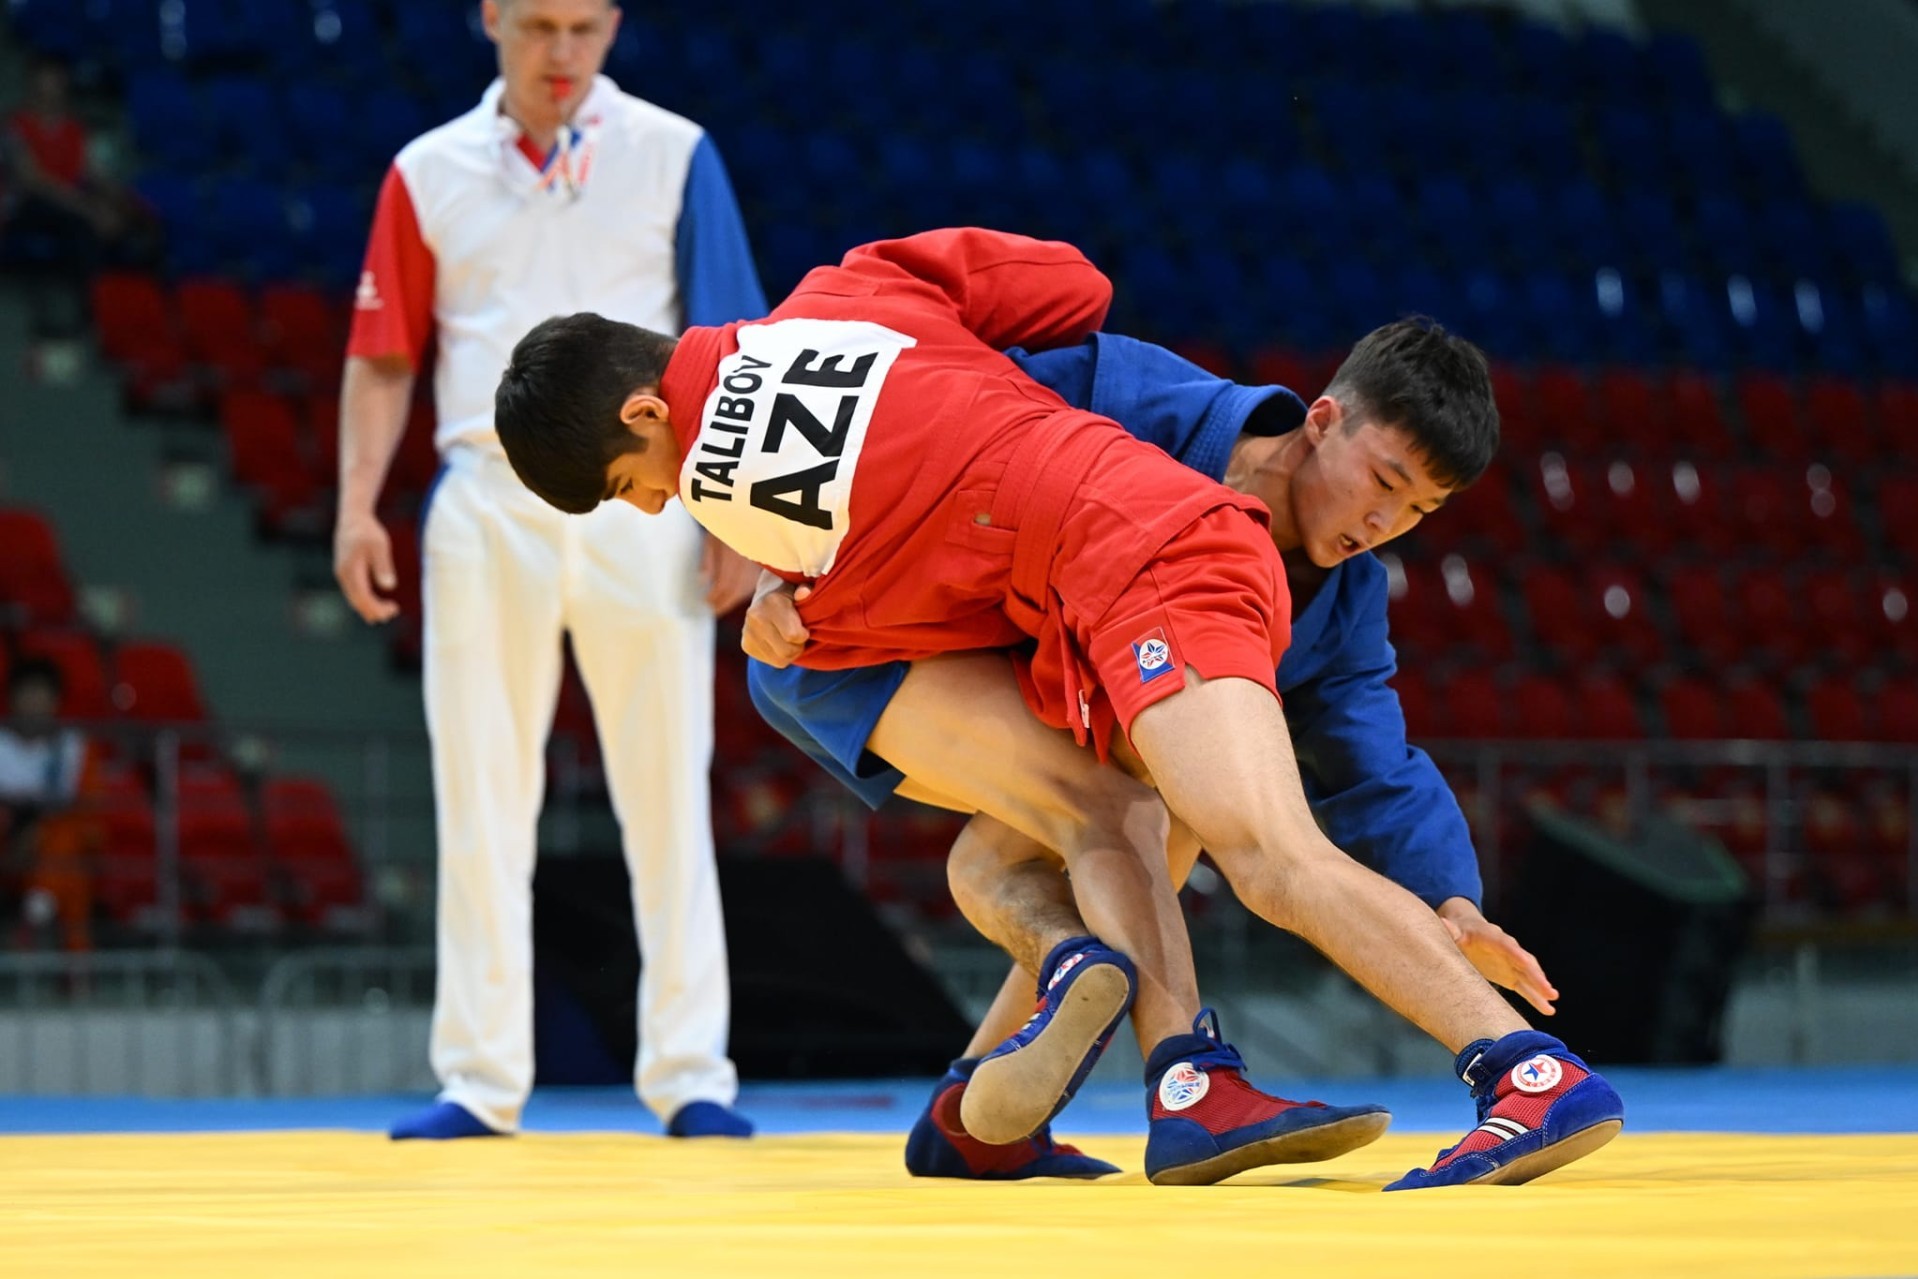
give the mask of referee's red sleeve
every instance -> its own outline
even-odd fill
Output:
[[[412,200],[398,166],[390,167],[380,190],[356,298],[347,355],[371,358],[402,356],[417,370],[432,336],[435,260],[421,235]]]

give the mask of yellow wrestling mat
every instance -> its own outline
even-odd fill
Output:
[[[0,1137],[0,1275],[29,1279],[51,1276],[462,1276],[955,1276],[1332,1276],[1509,1275],[1535,1279],[1563,1276],[1817,1277],[1918,1275],[1918,1136],[1626,1135],[1592,1157],[1529,1186],[1378,1194],[1385,1181],[1430,1158],[1444,1138],[1429,1134],[1394,1136],[1330,1164],[1250,1173],[1217,1188],[1153,1188],[1136,1172],[1098,1182],[961,1183],[907,1178],[900,1164],[900,1136],[770,1136],[746,1144],[622,1135],[526,1135],[512,1140],[398,1144],[360,1132]],[[1079,1140],[1087,1152],[1138,1168],[1141,1139]]]

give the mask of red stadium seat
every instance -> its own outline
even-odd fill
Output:
[[[1672,446],[1667,456],[1719,460],[1735,456],[1738,449],[1727,424],[1717,390],[1706,376],[1697,373],[1682,372],[1673,375],[1668,388],[1671,405]]]
[[[1401,667],[1391,680],[1405,718],[1409,738],[1414,741],[1435,739],[1444,735],[1433,705],[1434,700],[1427,683],[1422,675]]]
[[[318,494],[311,467],[301,451],[299,424],[291,404],[283,396],[255,390],[233,390],[223,396],[220,415],[234,478],[259,494],[261,519],[269,532],[289,531],[302,520],[313,526],[319,521]]]
[[[1249,362],[1249,377],[1253,383],[1261,385],[1279,385],[1292,390],[1310,402],[1325,386],[1317,363],[1289,347],[1265,347],[1254,351]]]
[[[1727,721],[1732,736],[1743,739],[1764,740],[1786,740],[1794,737],[1788,714],[1775,685],[1758,679],[1733,682],[1725,691],[1724,704]]]
[[[1670,682],[1660,691],[1659,701],[1666,727],[1666,735],[1677,740],[1709,740],[1727,737],[1729,725],[1716,690],[1694,677],[1684,676]]]
[[[1805,706],[1813,737],[1817,740],[1829,742],[1851,742],[1872,740],[1873,735],[1866,700],[1862,698],[1853,682],[1844,677],[1829,677],[1814,684],[1806,691]]]
[[[1509,736],[1538,739],[1567,739],[1580,736],[1577,713],[1564,681],[1558,678],[1536,674],[1529,674],[1519,679],[1513,689],[1510,700],[1512,710],[1508,730]]]
[[[1858,583],[1843,572],[1812,570],[1805,575],[1804,600],[1808,623],[1819,656],[1830,658],[1849,667],[1866,660],[1871,655],[1876,627],[1868,611],[1867,601]]]
[[[1549,445],[1561,446],[1574,454],[1587,456],[1612,448],[1616,441],[1609,424],[1598,411],[1593,387],[1578,370],[1560,366],[1549,366],[1539,370],[1534,378],[1532,402],[1539,417],[1539,438]]]
[[[1481,670],[1469,670],[1457,673],[1438,682],[1443,737],[1470,739],[1500,738],[1507,735],[1506,697],[1491,674]]]
[[[1794,478],[1789,469],[1776,466],[1740,467],[1729,476],[1727,516],[1731,522],[1731,533],[1741,547],[1775,558],[1791,556],[1803,546],[1805,538],[1801,527],[1810,518],[1800,482],[1794,492]]]
[[[1734,584],[1736,614],[1733,624],[1739,636],[1739,646],[1748,655],[1759,655],[1784,666],[1795,665],[1807,656],[1808,641],[1815,643],[1816,637],[1805,634],[1802,601],[1784,570],[1767,566],[1747,570],[1736,577]]]
[[[1767,372],[1746,372],[1737,379],[1736,395],[1750,440],[1759,450],[1776,459],[1787,461],[1804,460],[1810,453],[1809,443],[1800,414],[1796,395],[1789,381],[1781,375]]]
[[[1725,487],[1724,467],[1708,462],[1702,464],[1682,459],[1658,470],[1655,480],[1661,489],[1657,500],[1665,514],[1673,541],[1695,552],[1727,557],[1744,553],[1740,544]]]
[[[106,720],[113,716],[105,670],[97,644],[90,635],[77,631],[40,630],[24,633],[16,644],[18,657],[37,657],[55,664],[60,669],[64,690],[60,710],[61,718],[76,720]]]
[[[423,565],[417,522],[406,518],[391,518],[383,520],[390,539],[397,587],[392,596],[400,611],[398,617],[388,624],[393,655],[403,665],[412,668],[419,666],[423,633],[423,608],[422,589]]]
[[[1907,562],[1918,563],[1918,475],[1910,472],[1896,472],[1884,476],[1880,481],[1877,492],[1878,515],[1891,549]]]
[[[181,866],[193,890],[193,915],[198,919],[229,925],[269,925],[278,919],[278,910],[272,900],[267,864],[262,854],[251,813],[236,779],[224,768],[197,766],[181,771],[179,785],[179,833]]]
[[[1475,566],[1462,555],[1449,554],[1438,564],[1402,563],[1388,553],[1388,570],[1393,573],[1390,623],[1393,642],[1407,654],[1424,660],[1463,657],[1502,661],[1514,651],[1512,637],[1501,607],[1497,580],[1481,565]]]
[[[1723,575],[1715,565],[1692,563],[1675,565],[1664,576],[1664,594],[1682,641],[1709,664],[1720,666],[1736,661],[1743,647],[1742,636],[1734,623]]]
[[[174,297],[189,357],[212,373],[219,384],[226,387],[250,385],[257,381],[265,366],[264,352],[255,332],[256,325],[251,301],[239,286],[227,280],[202,278],[185,280],[176,286]]]
[[[1918,683],[1908,677],[1889,681],[1879,692],[1875,700],[1877,713],[1876,736],[1879,741],[1901,743],[1918,743]]]
[[[1894,656],[1908,662],[1918,662],[1918,584],[1895,574],[1881,573],[1867,587],[1864,605],[1867,622],[1872,634],[1875,651],[1882,656]]]
[[[1603,481],[1592,466],[1573,461],[1556,449],[1542,454],[1529,469],[1533,504],[1548,538],[1565,550],[1581,557],[1601,552],[1609,539],[1599,494]]]
[[[107,357],[126,369],[133,398],[139,403],[149,399],[164,386],[178,382],[185,376],[187,354],[166,296],[156,278],[133,273],[109,272],[96,276],[91,287],[91,308],[100,345]]]
[[[1631,368],[1609,368],[1600,375],[1595,391],[1599,412],[1614,443],[1640,449],[1653,456],[1669,457],[1673,449],[1670,396],[1664,388],[1656,388],[1644,373]]]
[[[283,778],[268,782],[262,789],[261,802],[265,836],[275,862],[288,882],[291,914],[308,925],[339,922],[343,912],[356,911],[363,905],[363,883],[343,824],[327,785],[315,779]]]
[[[1565,661],[1581,664],[1620,657],[1642,665],[1663,655],[1664,644],[1650,615],[1648,593],[1635,572],[1616,566],[1599,566],[1576,578],[1562,569],[1541,565],[1526,572],[1524,590],[1534,632],[1546,647]]]
[[[302,285],[280,284],[263,288],[258,302],[265,356],[272,367],[299,373],[316,393],[335,391],[343,369],[348,315],[344,307],[317,290]]]
[[[1522,368],[1506,363],[1496,362],[1491,365],[1491,379],[1496,403],[1500,414],[1502,451],[1510,455],[1523,455],[1536,451],[1550,435],[1540,421],[1532,393],[1531,380]]]
[[[35,511],[0,507],[0,600],[0,624],[66,625],[74,618],[74,598],[52,525]]]
[[[1852,380],[1832,375],[1817,375],[1808,382],[1805,400],[1805,416],[1814,456],[1856,463],[1873,463],[1879,459],[1881,446],[1875,409],[1860,386]]]
[[[340,400],[335,391],[314,391],[306,397],[303,407],[303,434],[307,443],[303,451],[309,462],[315,486],[322,490],[332,490],[337,486],[338,466]]]
[[[1514,554],[1525,549],[1529,539],[1513,499],[1511,474],[1505,466],[1496,462],[1469,488],[1449,498],[1441,512],[1420,524],[1407,548],[1447,549],[1476,542],[1475,551]]]
[[[156,823],[152,803],[138,777],[123,767],[109,766],[101,773],[99,798],[102,845],[95,882],[95,898],[109,917],[123,924],[152,924],[158,903]]]
[[[1637,701],[1631,688],[1618,676],[1596,671],[1585,671],[1576,678],[1575,691],[1578,736],[1600,740],[1631,740],[1645,737],[1644,728]]]
[[[439,460],[433,444],[434,418],[433,404],[430,398],[419,398],[413,403],[388,481],[389,492],[396,495],[418,497],[428,489],[439,466]]]
[[[1875,404],[1884,440],[1894,456],[1907,450],[1910,441],[1918,438],[1918,383],[1889,380],[1880,384],[1875,397]]]
[[[1578,582],[1562,568],[1546,565],[1536,565],[1526,571],[1522,580],[1522,590],[1533,633],[1545,648],[1563,660],[1581,665],[1591,662],[1596,652],[1596,643],[1585,623],[1585,611]]]
[[[208,718],[188,656],[176,646],[158,642],[122,642],[116,649],[114,663],[116,679],[113,695],[117,707],[127,718],[148,723],[199,723]]]

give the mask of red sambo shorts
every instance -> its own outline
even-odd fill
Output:
[[[1207,679],[1237,677],[1257,682],[1276,695],[1275,670],[1290,641],[1290,598],[1282,561],[1256,502],[1234,501],[1221,489],[1223,501],[1173,536],[1139,569],[1115,581],[1129,557],[1116,545],[1103,557],[1096,535],[1054,565],[1054,600],[1034,649],[1016,661],[1022,691],[1035,714],[1051,726],[1071,728],[1082,743],[1089,741],[1105,758],[1115,726],[1129,735],[1134,720],[1148,706],[1183,690],[1188,666]]]

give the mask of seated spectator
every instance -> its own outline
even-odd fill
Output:
[[[59,726],[56,715],[63,689],[59,668],[43,660],[26,658],[15,666],[8,680],[8,718],[0,724],[0,876],[18,890],[21,939],[33,945],[57,933],[68,951],[85,951],[91,948],[90,923],[94,859],[101,835],[88,798],[97,790],[92,748],[80,730]]]
[[[126,191],[92,171],[87,130],[70,110],[68,73],[63,64],[47,58],[35,63],[24,103],[7,118],[0,142],[4,144],[10,207],[0,232],[0,257],[35,283],[33,302],[35,336],[44,342],[71,341],[84,326],[83,292],[87,281],[103,260],[123,261],[142,257],[141,241],[151,239],[152,227]]]

